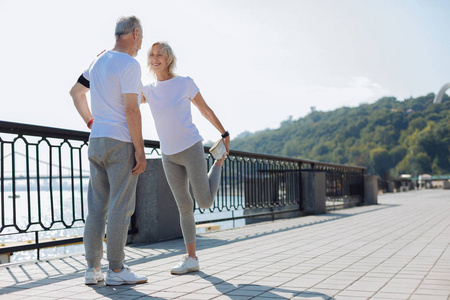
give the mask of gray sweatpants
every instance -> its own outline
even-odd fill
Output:
[[[138,176],[132,174],[132,169],[135,164],[135,150],[133,144],[119,141],[109,138],[92,138],[89,143],[88,154],[90,165],[90,177],[88,191],[88,212],[84,232],[84,243],[88,267],[100,268],[103,255],[103,240],[105,233],[105,225],[107,220],[107,257],[110,269],[118,269],[122,268],[125,255],[124,248],[126,242],[130,218],[134,211],[135,207],[136,188]]]
[[[194,203],[189,190],[189,183],[191,184],[193,195],[200,208],[208,208],[212,205],[218,190],[221,173],[221,167],[213,165],[207,175],[207,167],[202,142],[200,141],[191,147],[179,153],[172,155],[162,155],[162,161],[167,180],[174,196],[180,213],[180,222],[185,244],[189,244],[195,242],[196,230],[193,208]]]

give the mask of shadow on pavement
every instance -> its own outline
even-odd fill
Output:
[[[251,284],[242,284],[234,285],[219,278],[211,275],[207,275],[200,270],[199,274],[203,279],[210,282],[217,290],[231,299],[242,299],[242,297],[258,297],[282,299],[290,299],[294,296],[299,299],[307,299],[312,298],[316,299],[333,300],[334,298],[328,295],[319,292],[295,290],[275,287]]]
[[[124,299],[128,298],[133,299],[143,297],[145,296],[145,299],[166,300],[165,298],[156,297],[152,297],[152,296],[138,290],[131,288],[137,285],[107,286],[103,283],[96,285],[91,286],[95,292],[105,298],[114,299]],[[143,284],[148,284],[147,282]]]

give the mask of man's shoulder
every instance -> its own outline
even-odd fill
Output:
[[[118,52],[110,51],[114,58],[116,58],[126,62],[133,63],[138,63],[138,61],[133,57],[126,53],[120,52]]]
[[[112,65],[116,66],[116,70],[120,73],[125,72],[141,73],[141,68],[139,62],[134,58],[126,53],[108,51],[110,55],[110,58]]]

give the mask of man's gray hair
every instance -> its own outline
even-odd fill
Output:
[[[138,28],[141,35],[142,35],[142,28],[140,20],[136,17],[134,16],[131,16],[127,17],[123,17],[119,18],[116,24],[115,33],[116,39],[119,39],[121,35],[129,34],[130,33],[136,28]]]

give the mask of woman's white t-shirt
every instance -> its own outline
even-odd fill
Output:
[[[153,84],[144,86],[143,93],[150,108],[155,122],[155,126],[160,140],[161,151],[166,155],[170,155],[178,153],[192,146],[196,143],[203,140],[199,133],[197,128],[192,121],[191,106],[191,101],[199,91],[198,87],[190,77],[177,76],[165,81],[158,81]]]

